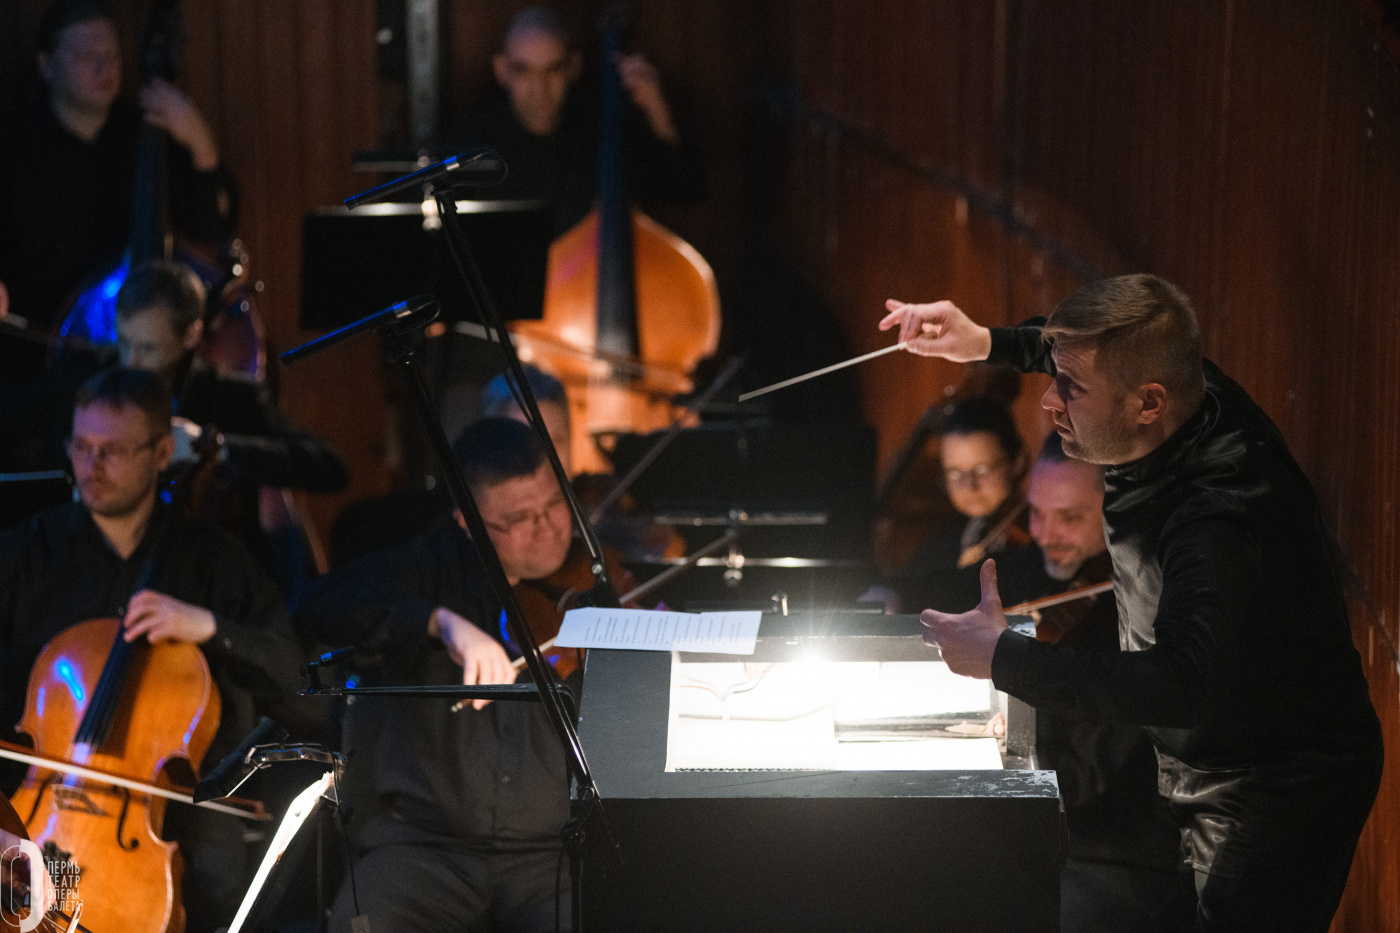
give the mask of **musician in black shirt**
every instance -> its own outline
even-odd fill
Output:
[[[39,91],[20,113],[0,126],[0,318],[8,311],[42,328],[55,327],[73,293],[105,263],[117,261],[130,236],[138,132],[143,120],[166,131],[173,141],[168,158],[170,211],[177,231],[201,243],[219,245],[230,236],[237,197],[233,180],[221,164],[216,139],[207,121],[189,98],[170,83],[156,79],[143,88],[139,104],[117,100],[121,84],[121,52],[116,25],[98,0],[53,0],[41,21],[38,49]]]
[[[206,761],[218,761],[252,726],[259,711],[272,710],[298,689],[298,652],[277,590],[258,565],[233,538],[206,522],[186,519],[158,501],[157,480],[173,454],[168,397],[153,374],[130,370],[109,370],[93,378],[79,392],[69,447],[81,502],[49,509],[0,535],[0,719],[13,724],[21,718],[31,666],[45,644],[61,631],[90,618],[120,616],[128,639],[173,640],[200,645],[222,698],[222,717]],[[174,805],[167,810],[166,835],[179,841],[186,862],[185,895],[189,933],[212,930],[231,921],[249,876],[239,819]],[[132,593],[146,560],[154,560],[154,573],[147,588]]]
[[[1177,881],[1179,836],[1167,805],[1157,791],[1157,764],[1150,738],[1141,726],[1123,723],[1086,721],[1048,709],[1036,711],[1036,765],[1056,772],[1068,831],[1068,852],[1061,880],[1061,933],[1095,933],[1106,930],[1130,930],[1136,933],[1179,933]],[[1038,597],[1106,582],[1113,568],[1105,546],[1102,517],[1103,483],[1101,467],[1065,457],[1058,434],[1051,432],[1030,471],[1027,486],[1031,532],[1042,554],[1047,587]],[[1112,594],[1100,594],[1042,610],[1036,629],[1036,639],[1086,652],[1119,650],[1117,610]],[[999,576],[1004,580],[1011,575],[998,556]]]
[[[992,679],[997,687],[1035,706],[1084,719],[1145,725],[1157,752],[1159,785],[1181,830],[1184,873],[1195,902],[1194,930],[1326,931],[1340,900],[1355,848],[1378,790],[1382,765],[1381,732],[1351,633],[1333,548],[1314,491],[1274,425],[1243,389],[1202,356],[1200,330],[1188,299],[1170,283],[1146,274],[1101,280],[1063,301],[1044,325],[990,329],[978,326],[948,301],[923,306],[891,302],[882,328],[900,327],[913,352],[961,361],[987,359],[1055,377],[1043,400],[1071,457],[1106,465],[1104,519],[1118,609],[1121,652],[1089,652],[1043,643],[1006,629],[992,560],[982,566],[983,602],[961,616],[926,610],[921,617],[953,671]]]
[[[539,703],[480,701],[454,714],[449,700],[356,698],[345,719],[345,744],[351,755],[346,782],[358,855],[352,884],[343,884],[329,926],[334,933],[348,932],[355,910],[352,890],[374,929],[429,933],[449,929],[476,929],[480,923],[517,931],[553,931],[561,830],[568,817],[568,785],[564,753]],[[448,515],[442,521],[406,546],[367,555],[312,585],[296,616],[297,627],[323,644],[359,646],[356,662],[366,684],[507,683],[516,677],[504,644],[503,616],[472,542]],[[511,584],[546,577],[560,567],[570,553],[572,525],[565,502],[533,431],[515,420],[488,417],[467,428],[454,447]],[[565,870],[563,916],[569,912]]]

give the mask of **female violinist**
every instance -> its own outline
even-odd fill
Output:
[[[252,726],[257,708],[274,704],[298,690],[298,653],[275,587],[234,539],[205,522],[186,518],[158,500],[158,477],[173,455],[168,396],[154,375],[129,369],[103,372],[80,389],[68,447],[81,501],[49,509],[0,535],[0,640],[5,661],[0,716],[30,736],[40,753],[147,783],[164,780],[188,786],[202,756],[226,754]],[[30,833],[52,861],[78,871],[87,927],[103,930],[177,930],[183,909],[189,931],[211,931],[230,922],[244,891],[250,868],[238,820],[203,810],[162,806],[159,799],[35,768],[12,797]],[[183,895],[173,882],[180,877],[164,837],[176,841],[185,866]]]
[[[939,428],[939,457],[947,496],[961,519],[931,537],[890,580],[904,607],[947,606],[949,611],[961,611],[975,605],[979,596],[978,567],[986,556],[996,556],[1000,566],[1009,562],[1005,576],[1018,579],[1023,565],[1031,570],[1036,583],[1044,581],[1037,568],[1039,559],[1027,529],[1026,502],[1022,486],[1029,463],[1012,415],[1003,403],[987,396],[973,396],[951,404]]]
[[[484,915],[511,929],[552,930],[561,828],[569,816],[567,771],[561,748],[540,704],[476,702],[455,714],[446,700],[386,699],[354,703],[346,709],[345,746],[350,755],[346,784],[355,816],[352,830],[359,855],[353,870],[360,912],[369,915],[376,929],[431,930],[471,926]],[[366,683],[511,683],[517,678],[501,613],[473,543],[447,514],[433,528],[403,547],[366,555],[311,585],[295,619],[303,633],[329,645],[358,645],[357,674]],[[557,630],[556,593],[576,584],[558,576],[568,569],[574,538],[570,514],[538,438],[529,427],[513,419],[485,418],[466,428],[453,450],[487,526],[489,537],[522,604],[530,603],[524,590],[535,590],[549,617],[525,609],[536,638],[542,642]],[[349,884],[342,888],[332,913],[331,930],[348,931],[355,908]],[[619,590],[630,586],[619,570],[610,567]]]

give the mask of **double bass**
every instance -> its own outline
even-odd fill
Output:
[[[604,19],[598,200],[591,212],[553,244],[549,253],[543,318],[512,323],[509,328],[522,338],[535,338],[522,358],[559,378],[567,388],[573,432],[572,462],[575,472],[609,472],[602,443],[615,432],[647,432],[670,424],[674,412],[673,397],[693,390],[691,374],[700,360],[715,353],[721,332],[718,293],[712,269],[694,248],[634,207],[628,197],[623,146],[626,97],[617,68],[624,17],[616,7]]]
[[[248,275],[248,256],[237,239],[216,249],[172,237],[168,228],[169,137],[165,131],[143,120],[137,133],[130,225],[125,249],[80,286],[63,317],[54,343],[55,353],[70,347],[102,347],[116,344],[116,297],[130,273],[156,259],[174,259],[193,269],[209,293],[204,319],[205,338],[197,352],[215,371],[261,380],[267,373],[264,328],[253,300],[258,287]],[[178,64],[180,23],[178,0],[157,0],[148,16],[141,49],[142,81],[172,80]]]

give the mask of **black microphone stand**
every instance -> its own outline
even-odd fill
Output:
[[[441,465],[453,503],[461,513],[516,643],[521,647],[533,684],[359,688],[326,687],[313,675],[321,661],[307,665],[311,682],[307,695],[427,695],[454,698],[540,701],[563,748],[572,782],[571,816],[562,834],[571,869],[572,930],[582,931],[582,884],[585,843],[596,835],[610,867],[620,867],[621,860],[575,725],[567,691],[545,659],[521,611],[477,504],[457,465],[415,355],[416,332],[436,317],[438,312],[419,299],[411,299],[281,355],[287,365],[360,332],[377,328],[383,335],[388,358],[404,376],[416,415]],[[618,606],[618,598],[603,563],[601,545],[577,498],[546,431],[535,400],[503,322],[483,284],[475,259],[460,228],[450,192],[436,193],[450,252],[491,336],[505,358],[531,424],[543,446],[588,552],[595,585],[588,595],[593,605]],[[346,200],[367,204],[367,193]]]

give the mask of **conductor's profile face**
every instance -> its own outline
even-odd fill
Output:
[[[1056,346],[1052,354],[1058,371],[1055,379],[1042,397],[1042,405],[1051,415],[1067,456],[1099,465],[1120,464],[1132,459],[1135,422],[1129,408],[1129,394],[1096,366],[1097,351],[1089,348],[1072,349]]]

